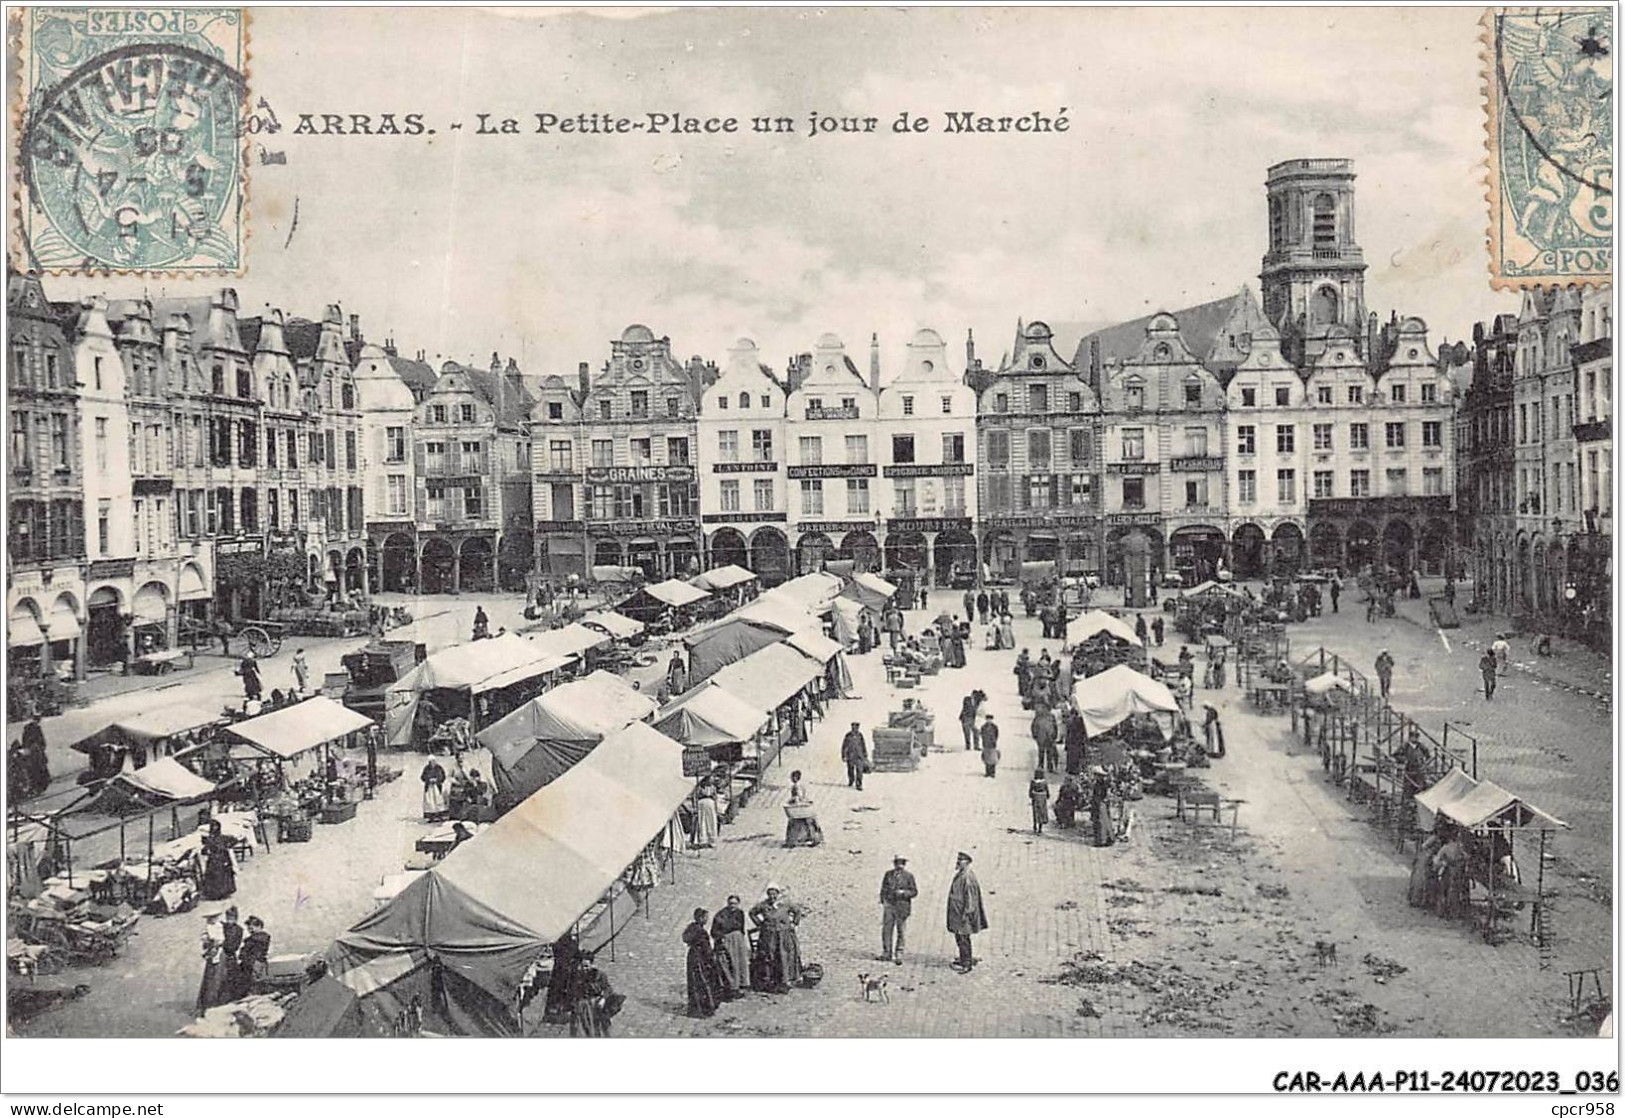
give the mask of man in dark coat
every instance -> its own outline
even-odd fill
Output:
[[[1038,767],[1049,772],[1054,772],[1058,765],[1059,759],[1057,748],[1058,730],[1054,715],[1047,706],[1039,708],[1032,721],[1031,730],[1038,752]]]
[[[919,894],[915,877],[905,868],[907,859],[898,854],[893,861],[893,868],[884,875],[880,887],[880,900],[883,910],[882,941],[883,949],[880,959],[900,965],[904,960],[906,923],[911,914],[912,900]]]
[[[985,624],[987,621],[989,606],[989,598],[985,590],[977,593],[975,601],[976,613],[979,623]],[[971,616],[968,609],[967,617]]]
[[[868,764],[868,754],[866,742],[858,722],[852,722],[851,727],[842,740],[841,749],[841,756],[846,765],[849,785],[859,791],[863,791],[863,776]]]
[[[961,851],[956,857],[956,872],[948,891],[946,927],[955,938],[958,955],[952,967],[961,973],[969,973],[977,961],[972,954],[972,936],[987,929],[988,923],[978,880],[970,868],[972,857]]]
[[[1081,773],[1086,750],[1087,736],[1082,717],[1075,710],[1067,716],[1065,734],[1065,764],[1067,775],[1077,775]]]
[[[47,746],[40,719],[36,716],[25,725],[21,738],[23,774],[29,795],[36,795],[46,790],[50,782],[50,777],[47,756]]]
[[[1389,698],[1395,661],[1387,649],[1382,649],[1376,659],[1374,666],[1379,681],[1381,697],[1385,699]]]

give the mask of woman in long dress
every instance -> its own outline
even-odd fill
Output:
[[[709,1017],[714,1014],[722,998],[721,991],[722,981],[707,926],[708,912],[703,908],[695,908],[692,923],[685,928],[681,938],[687,947],[686,968],[687,1012],[690,1017]]]
[[[1427,836],[1419,845],[1414,859],[1409,881],[1407,899],[1410,907],[1432,908],[1434,899],[1434,883],[1432,867],[1433,860],[1443,845],[1443,839],[1436,830]]]
[[[1011,615],[1007,612],[1000,615],[998,623],[999,634],[1001,648],[1007,650],[1014,648],[1013,625]]]
[[[208,1010],[223,1003],[224,975],[223,961],[224,943],[223,926],[220,922],[220,911],[207,911],[205,915],[205,924],[201,938],[201,951],[204,968],[195,1007],[196,1015],[201,1016]]]
[[[757,951],[762,962],[758,988],[770,993],[788,993],[801,976],[801,958],[796,927],[802,914],[802,909],[783,898],[781,888],[775,884],[768,884],[765,899],[753,907],[749,914],[758,931]]]
[[[710,782],[706,780],[700,784],[696,798],[696,816],[694,830],[693,845],[697,848],[711,848],[716,844],[720,825],[716,794]]]
[[[802,774],[799,769],[791,772],[791,784],[787,803],[791,807],[806,809],[791,813],[787,811],[787,825],[784,845],[788,847],[803,845],[818,846],[825,840],[815,814],[811,810],[811,800],[802,782]]]
[[[570,1036],[575,1037],[588,1037],[601,1038],[610,1036],[610,1020],[618,1008],[618,999],[606,976],[592,964],[592,954],[582,954],[580,963],[572,973],[570,985],[570,1003],[571,1007]]]
[[[222,934],[222,949],[221,966],[222,970],[221,1003],[236,1001],[248,992],[242,977],[239,955],[245,936],[245,929],[239,922],[239,911],[233,906],[226,910],[221,924]]]
[[[218,820],[210,820],[208,831],[202,842],[203,872],[199,887],[204,900],[223,900],[235,893],[235,875],[234,864],[229,844]]]
[[[743,997],[750,984],[749,961],[749,945],[745,930],[746,916],[739,895],[729,895],[726,907],[718,912],[713,919],[710,929],[724,1000],[732,1000]]]
[[[446,771],[437,760],[431,757],[421,772],[420,777],[423,786],[422,809],[425,820],[433,822],[445,819],[449,813],[449,807],[444,787],[446,779]]]
[[[239,951],[237,963],[238,988],[234,998],[239,998],[249,995],[257,979],[264,977],[261,973],[268,960],[271,944],[271,938],[259,916],[250,915],[246,923],[247,932]]]
[[[1044,771],[1041,767],[1035,771],[1029,786],[1029,798],[1032,810],[1033,828],[1035,834],[1041,834],[1044,826],[1049,820],[1049,788]]]

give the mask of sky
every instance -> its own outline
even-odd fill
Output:
[[[286,129],[263,144],[287,162],[252,167],[247,274],[233,280],[246,315],[271,305],[311,318],[336,301],[374,341],[393,336],[401,351],[485,364],[494,350],[536,375],[600,366],[625,325],[638,321],[671,338],[676,354],[724,361],[734,338],[752,337],[775,367],[833,330],[863,365],[871,332],[879,334],[885,368],[897,368],[914,329],[935,327],[957,355],[969,327],[990,364],[1008,347],[1018,318],[1107,323],[1226,296],[1256,281],[1266,236],[1264,178],[1270,163],[1304,156],[1352,158],[1369,308],[1424,317],[1434,345],[1517,303],[1488,289],[1477,9],[697,9],[564,11],[256,9],[251,22],[251,97],[264,98]],[[534,135],[535,112],[736,116],[735,135]],[[292,135],[300,114],[422,112],[433,136]],[[1036,135],[945,135],[946,111],[1057,116],[1064,107],[1069,131]],[[194,292],[220,284],[54,279],[50,294]],[[879,119],[876,134],[807,136],[808,113]],[[475,135],[479,112],[520,119],[520,136]],[[762,136],[748,130],[752,115],[791,116],[795,134]],[[904,110],[929,119],[930,133],[897,135],[890,124]]]

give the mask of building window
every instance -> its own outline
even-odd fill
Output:
[[[649,393],[644,390],[632,390],[630,394],[630,413],[632,418],[637,419],[649,418]]]
[[[1200,407],[1202,400],[1202,384],[1199,377],[1191,376],[1184,383],[1184,401],[1187,406],[1194,407]]]
[[[470,403],[464,403],[460,405],[460,422],[464,424],[472,424],[476,422],[476,409],[474,405]]]
[[[1277,453],[1284,454],[1293,453],[1295,449],[1295,425],[1284,424],[1276,426],[1277,444]]]
[[[95,455],[98,470],[104,477],[108,469],[108,420],[104,417],[97,417],[94,422],[95,430]]]
[[[1363,392],[1363,385],[1355,384],[1347,386],[1347,403],[1353,405],[1360,405],[1364,403]]]
[[[1390,401],[1395,404],[1403,404],[1407,402],[1407,386],[1402,383],[1395,383],[1390,386]]]
[[[760,406],[764,409],[768,409],[772,406],[770,394],[760,394]]]
[[[404,427],[393,426],[386,428],[386,456],[385,461],[389,463],[400,463],[405,461],[406,447],[406,432]]]
[[[846,482],[846,511],[849,516],[866,516],[870,514],[870,493],[869,480],[865,478],[849,478]]]
[[[823,516],[823,485],[820,479],[804,479],[800,481],[801,493],[801,511],[803,516]]]
[[[10,461],[12,469],[17,472],[31,472],[33,468],[29,431],[29,415],[19,411],[14,411],[12,422],[11,456]]]
[[[668,436],[666,449],[668,465],[685,465],[690,463],[688,438],[681,436]]]
[[[1369,449],[1369,424],[1361,422],[1350,424],[1349,430],[1350,442],[1350,449],[1358,451],[1364,451]]]
[[[1334,494],[1334,472],[1329,470],[1315,470],[1312,475],[1313,497],[1318,499],[1331,498]]]
[[[1131,379],[1125,383],[1125,407],[1131,412],[1143,410],[1144,406],[1144,383],[1137,379]]]
[[[774,503],[774,481],[770,478],[758,478],[753,481],[753,487],[754,507],[756,511],[771,511]]]
[[[739,442],[737,430],[722,430],[717,433],[719,461],[729,463],[738,461]]]
[[[915,444],[913,435],[893,435],[892,440],[892,461],[896,464],[911,464],[915,462]]]
[[[1288,504],[1296,502],[1296,475],[1294,469],[1279,469],[1277,473],[1278,493],[1278,504]]]
[[[944,395],[940,397],[941,407],[941,415],[952,415],[952,396]]]
[[[469,486],[464,488],[464,516],[470,519],[477,519],[483,517],[482,490],[479,486]]]
[[[964,437],[963,433],[944,433],[942,437],[942,463],[947,464],[961,464],[965,462]]]
[[[1385,426],[1385,444],[1388,449],[1402,449],[1405,445],[1405,424],[1401,422],[1387,422]]]
[[[1087,474],[1072,474],[1069,479],[1069,488],[1068,501],[1070,506],[1076,508],[1089,507],[1093,505],[1092,477]]]
[[[614,487],[600,486],[589,486],[589,507],[592,518],[598,520],[607,520],[612,518],[614,514]]]
[[[1184,433],[1185,455],[1191,457],[1206,457],[1208,452],[1208,432],[1205,426],[1186,427]]]
[[[290,430],[286,434],[286,466],[290,469],[298,468],[298,433]]]
[[[1051,464],[1051,432],[1045,428],[1037,428],[1027,431],[1027,466],[1029,470],[1048,470]]]
[[[799,436],[800,452],[800,464],[807,466],[822,465],[822,438],[818,436]]]
[[[1070,392],[1068,395],[1068,410],[1075,413],[1083,411],[1083,398],[1081,392]]]
[[[103,499],[98,502],[97,520],[98,555],[107,556],[110,551],[110,528],[111,500]]]
[[[1253,455],[1256,451],[1256,428],[1252,425],[1238,425],[1237,430],[1237,453],[1243,455]]]
[[[431,423],[438,424],[444,424],[446,421],[446,408],[442,405],[437,404],[430,407],[430,415]]]
[[[1407,491],[1407,470],[1403,468],[1391,468],[1386,470],[1387,496],[1405,496]]]
[[[1144,428],[1122,428],[1121,435],[1122,460],[1135,461],[1143,460],[1145,456]]]
[[[680,399],[674,395],[666,399],[666,408],[667,418],[672,419],[676,419],[680,418]],[[680,515],[687,515],[687,513],[679,514]]]
[[[1442,421],[1422,421],[1422,445],[1426,448],[1442,448]]]
[[[1257,405],[1257,389],[1254,387],[1243,387],[1241,390],[1241,406],[1245,408],[1255,408]]]
[[[612,417],[612,403],[610,399],[606,398],[602,398],[598,402],[599,419],[603,421],[609,421]]]
[[[632,465],[645,466],[652,464],[652,440],[648,438],[631,438],[629,442],[629,450]]]
[[[1035,414],[1044,414],[1048,412],[1048,390],[1047,385],[1039,384],[1028,385],[1029,410]]]
[[[357,439],[356,431],[346,431],[345,441],[346,445],[346,469],[355,470],[358,466]]]
[[[752,431],[752,441],[753,457],[755,461],[768,462],[773,461],[773,450],[772,431],[768,429],[758,429]]]
[[[1436,404],[1438,395],[1437,390],[1437,385],[1432,382],[1424,382],[1420,387],[1420,400],[1422,404]]]
[[[716,398],[716,402],[719,410],[728,410],[729,406],[729,400],[726,394],[719,392]]]
[[[1253,505],[1256,501],[1256,471],[1249,469],[1238,470],[1238,503],[1242,505]]]
[[[562,402],[549,402],[547,405],[547,417],[549,421],[561,421],[564,419]]]
[[[55,470],[66,470],[70,469],[69,444],[69,417],[64,414],[53,414],[50,418],[51,461]]]
[[[915,479],[910,478],[894,479],[894,515],[901,516],[914,516],[918,511],[916,500],[916,486]]]
[[[1008,468],[1010,461],[1010,440],[1008,431],[996,430],[988,430],[987,435],[987,464],[990,468],[999,469]]]
[[[1143,477],[1131,476],[1125,476],[1122,480],[1122,502],[1125,509],[1139,510],[1145,508],[1145,481]]]
[[[461,459],[459,469],[464,472],[475,473],[484,472],[483,456],[481,443],[477,441],[461,441],[460,446],[460,453]]]
[[[1442,495],[1444,491],[1443,477],[1445,473],[1441,467],[1423,467],[1423,495]]]
[[[1333,425],[1329,423],[1314,423],[1312,429],[1313,449],[1317,451],[1329,451],[1333,449]]]
[[[994,395],[994,412],[1000,414],[1007,414],[1009,411],[1009,398],[1007,393],[1000,392]]]
[[[869,464],[867,435],[846,435],[845,439],[846,463],[856,465]]]
[[[1069,431],[1069,450],[1070,460],[1075,464],[1086,464],[1091,458],[1090,449],[1089,430],[1081,428],[1076,428]]]
[[[573,441],[568,439],[554,439],[549,442],[549,467],[552,472],[567,472],[573,469]]]
[[[1278,385],[1274,387],[1274,393],[1275,405],[1279,407],[1287,407],[1290,403],[1290,386],[1284,385]]]
[[[1008,510],[1012,507],[1011,488],[1011,478],[1007,475],[991,476],[988,480],[988,495],[989,511],[995,512]]]
[[[965,515],[966,507],[966,479],[961,476],[943,478],[943,509],[944,515],[957,517]]]
[[[857,407],[856,397],[848,396],[844,396],[840,398],[840,405],[841,409],[849,411],[855,411]]]
[[[1333,404],[1333,389],[1331,385],[1322,384],[1317,386],[1316,392],[1317,404],[1329,406]]]
[[[750,405],[750,397],[749,393],[745,391],[741,391],[738,395],[738,407],[742,410],[747,410]]]
[[[914,415],[914,396],[905,394],[902,398],[902,415],[908,417]]]
[[[730,479],[720,482],[720,503],[722,512],[740,512],[740,486],[737,480]]]
[[[387,479],[387,514],[392,517],[401,517],[406,514],[407,496],[407,478],[403,475],[389,475]]]
[[[614,465],[613,439],[593,439],[591,443],[591,464],[595,467],[609,467]]]
[[[1185,482],[1185,505],[1187,509],[1201,509],[1206,507],[1208,502],[1208,479],[1204,476],[1196,478],[1187,478]]]

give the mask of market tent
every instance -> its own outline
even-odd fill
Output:
[[[856,568],[855,560],[837,560],[825,559],[822,564],[822,570],[826,573],[840,577],[844,579],[852,576]]]
[[[642,633],[645,627],[640,621],[616,613],[606,611],[588,614],[580,619],[580,624],[603,631],[615,639],[629,639]]]
[[[784,602],[772,602],[757,610],[758,600],[683,638],[688,650],[688,679],[691,684],[705,681],[721,669],[763,648],[781,641],[790,634],[814,622],[804,610]]]
[[[512,1034],[518,1030],[512,1007],[520,984],[540,952],[571,930],[637,859],[692,792],[693,781],[682,776],[681,747],[646,725],[633,724],[605,739],[591,755],[449,855],[387,905],[357,923],[335,942],[331,961],[334,978],[364,998],[428,971],[438,974],[445,997],[445,1014],[453,1031],[470,1034]]]
[[[1133,628],[1122,620],[1100,610],[1090,610],[1069,622],[1066,631],[1066,642],[1068,646],[1081,644],[1100,633],[1104,633],[1115,638],[1137,646],[1144,645]]]
[[[1180,592],[1179,597],[1189,598],[1218,593],[1216,594],[1235,597],[1246,597],[1245,592],[1234,586],[1208,580]]]
[[[1134,714],[1176,714],[1179,710],[1178,704],[1166,686],[1126,666],[1119,664],[1074,684],[1073,697],[1087,733],[1092,736],[1106,732]],[[1159,719],[1158,723],[1165,737],[1172,737],[1171,719]]]
[[[420,698],[427,691],[446,690],[467,692],[470,696],[547,674],[568,663],[571,658],[554,655],[544,646],[513,633],[506,633],[493,638],[454,646],[432,654],[390,687],[387,693],[386,724],[390,745],[409,745]]]
[[[763,648],[717,672],[712,678],[716,684],[742,700],[773,710],[783,704],[821,674],[822,666],[783,642]]]
[[[852,681],[841,644],[824,635],[820,627],[814,626],[792,635],[784,642],[821,665],[833,671],[832,681],[843,695],[852,688]]]
[[[226,732],[248,742],[264,752],[285,761],[374,724],[371,719],[324,696],[315,696],[293,706],[225,727]]]
[[[1306,693],[1314,695],[1324,695],[1335,689],[1346,691],[1353,691],[1353,685],[1350,680],[1331,672],[1325,672],[1310,679],[1304,684]]]
[[[1493,823],[1550,830],[1566,827],[1566,823],[1537,808],[1490,781],[1476,781],[1459,767],[1453,769],[1431,787],[1414,795],[1415,800],[1424,809],[1423,824],[1430,829],[1433,824],[1432,816],[1441,815],[1465,829],[1474,829]]]
[[[862,572],[851,577],[841,591],[839,596],[856,601],[868,608],[879,610],[896,594],[898,587],[872,572]]]
[[[124,739],[146,744],[209,726],[222,720],[218,712],[212,713],[197,707],[179,704],[155,708],[120,719],[82,740],[73,744],[72,748],[80,752],[89,752],[93,745],[108,740]]]
[[[152,761],[141,768],[123,771],[109,781],[98,795],[96,803],[99,808],[116,810],[119,804],[133,803],[148,807],[154,807],[198,801],[208,797],[214,792],[216,785],[190,771],[171,756]]]
[[[611,637],[578,621],[558,629],[540,631],[530,635],[529,639],[532,644],[544,650],[547,655],[564,658],[574,658],[590,650],[609,643]]]
[[[780,599],[796,602],[821,612],[840,594],[843,579],[826,572],[811,572],[790,580],[773,589],[769,594]]]
[[[691,585],[701,590],[712,592],[728,589],[754,581],[757,577],[754,573],[735,564],[728,564],[703,573],[689,580]]]
[[[1022,562],[1018,576],[1018,582],[1025,585],[1056,579],[1059,569],[1059,561],[1050,561],[1028,561]]]
[[[659,617],[669,609],[680,609],[695,605],[708,598],[709,594],[677,579],[671,579],[660,583],[642,587],[616,606],[616,612],[641,621],[647,622]]]
[[[857,645],[859,627],[864,607],[851,599],[838,599],[832,603],[831,615],[835,636],[845,649]]]
[[[369,1020],[361,1011],[361,1000],[355,992],[327,974],[303,989],[289,1006],[283,1019],[271,1034],[277,1037],[318,1038],[373,1036],[389,1036],[389,1031],[378,1028],[368,1028]]]
[[[591,568],[590,575],[593,581],[605,583],[634,583],[645,577],[642,568],[634,567],[610,565],[596,565]]]
[[[491,751],[493,780],[499,805],[514,804],[557,778],[588,755],[608,735],[655,712],[656,703],[612,673],[599,670],[582,679],[560,685],[530,701],[477,734],[477,740]]]
[[[768,720],[768,713],[712,683],[691,692],[662,710],[653,721],[653,728],[683,745],[708,746],[749,741]]]

